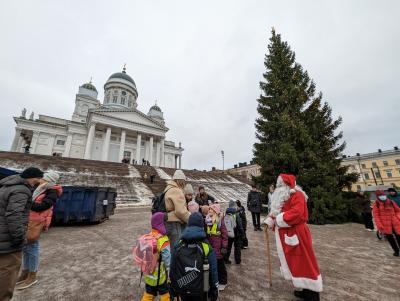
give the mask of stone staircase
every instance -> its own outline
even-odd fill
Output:
[[[143,181],[149,188],[153,193],[155,195],[159,194],[159,193],[163,192],[166,186],[166,181],[160,178],[155,168],[151,166],[139,165],[135,166],[135,167],[139,172]],[[151,183],[150,178],[151,175],[155,175],[154,181],[155,182]]]
[[[0,166],[18,171],[20,171],[30,166],[36,166],[45,171],[50,170],[54,170],[60,173],[60,181],[62,185],[112,187],[117,189],[117,202],[119,206],[142,205],[150,205],[153,197],[163,191],[166,185],[166,181],[174,174],[175,169],[167,168],[156,168],[149,166],[136,165],[134,166],[128,164],[89,160],[47,156],[8,152],[0,152]],[[211,172],[204,172],[189,170],[183,170],[187,178],[188,183],[192,184],[196,193],[200,185],[205,186],[206,190],[218,200],[222,202],[227,202],[230,200],[238,200],[245,201],[250,188],[248,184],[242,182],[236,178],[226,174]],[[155,174],[155,180],[153,184],[150,183],[150,175]],[[146,173],[147,179],[143,180]]]

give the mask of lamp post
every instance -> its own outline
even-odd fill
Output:
[[[223,167],[223,172],[224,170],[224,152],[225,151],[221,150],[222,159]]]

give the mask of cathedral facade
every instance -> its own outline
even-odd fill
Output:
[[[75,108],[71,120],[41,115],[36,120],[32,114],[27,118],[25,108],[19,117],[13,117],[16,123],[15,134],[10,151],[46,155],[57,155],[65,157],[107,161],[120,162],[124,159],[132,163],[142,164],[143,160],[147,161],[154,166],[180,168],[183,149],[180,143],[177,147],[174,142],[165,140],[168,129],[165,124],[162,110],[155,103],[146,114],[137,109],[137,102],[138,94],[135,82],[127,73],[124,67],[122,72],[113,73],[104,85],[104,99],[102,104],[97,98],[98,94],[96,87],[90,82],[80,86],[75,102]]]

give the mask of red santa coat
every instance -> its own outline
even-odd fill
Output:
[[[306,223],[308,220],[308,213],[307,204],[303,193],[299,191],[295,191],[291,195],[289,199],[285,202],[280,213],[276,218],[276,223],[278,227],[275,228],[275,233],[278,253],[281,265],[281,272],[286,280],[291,280],[295,288],[308,289],[317,292],[322,292],[323,288],[322,279],[318,263],[313,249],[311,233]]]

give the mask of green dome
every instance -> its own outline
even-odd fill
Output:
[[[130,82],[131,83],[136,87],[134,80],[127,74],[125,73],[127,72],[123,71],[121,72],[115,73],[110,76],[109,79],[109,80],[112,79],[123,79]]]
[[[151,110],[155,110],[161,112],[162,112],[159,106],[155,105],[154,105],[149,109]]]
[[[82,85],[82,87],[87,89],[90,90],[97,92],[97,90],[95,86],[90,82],[88,83],[86,83]]]

